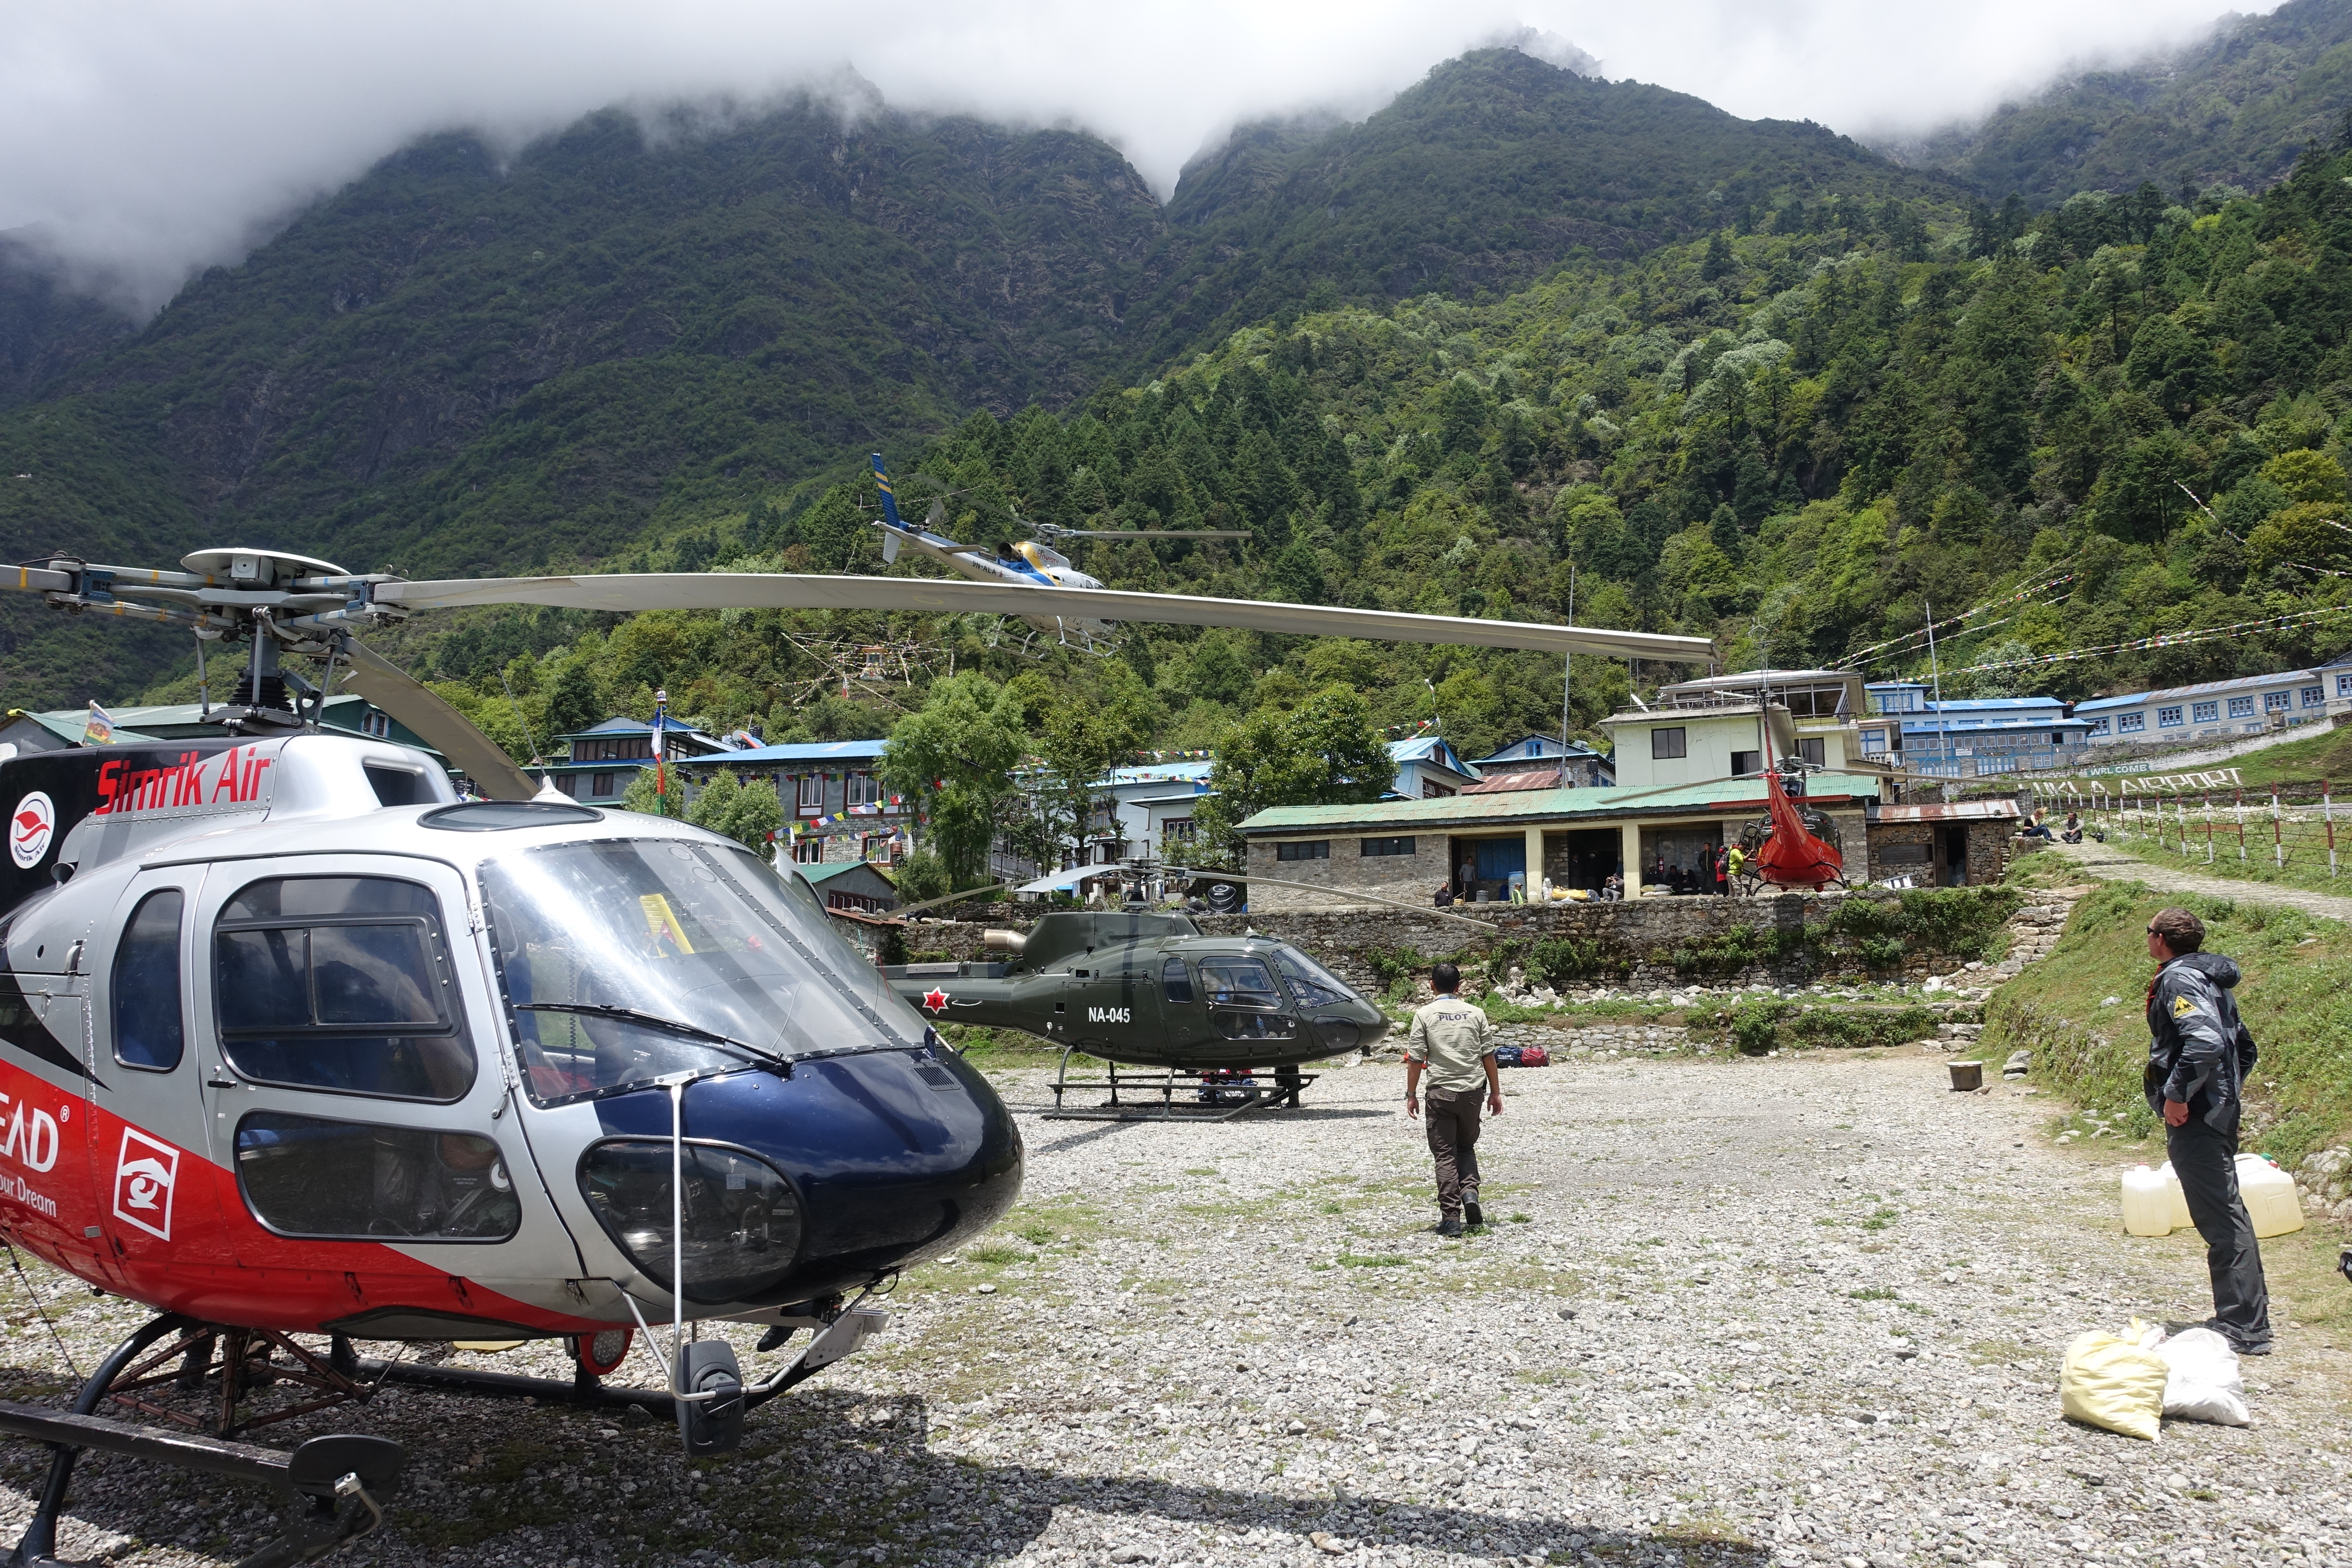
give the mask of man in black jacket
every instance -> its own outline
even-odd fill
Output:
[[[2152,1038],[2144,1083],[2148,1102],[2166,1123],[2168,1152],[2199,1235],[2206,1241],[2215,1314],[2210,1324],[2242,1354],[2268,1354],[2273,1348],[2263,1271],[2252,1223],[2240,1194],[2235,1168],[2244,1077],[2256,1063],[2257,1050],[2230,995],[2242,973],[2232,960],[2202,952],[2203,923],[2186,909],[2168,908],[2153,916],[2147,929],[2148,952],[2159,967],[2149,987],[2147,1017]]]

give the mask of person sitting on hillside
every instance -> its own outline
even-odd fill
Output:
[[[2020,833],[2021,837],[2038,837],[2048,841],[2053,837],[2042,812],[2037,811],[2029,818]]]
[[[1434,906],[1440,908],[1450,907],[1455,900],[1454,891],[1452,883],[1440,883],[1434,893]]]

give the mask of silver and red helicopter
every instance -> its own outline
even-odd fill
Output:
[[[585,806],[538,788],[492,742],[356,635],[425,609],[503,603],[619,610],[748,606],[1032,614],[1046,591],[1058,615],[1706,660],[1704,638],[1086,589],[856,577],[697,574],[414,582],[266,549],[192,553],[176,571],[101,565],[66,556],[0,571],[0,587],[37,594],[65,613],[167,621],[243,654],[216,740],[96,745],[0,759],[0,1238],[156,1313],[96,1369],[68,1412],[0,1402],[0,1431],[55,1445],[51,1478],[13,1562],[47,1562],[77,1453],[92,1447],[274,1482],[302,1501],[286,1536],[250,1562],[305,1561],[372,1527],[404,1461],[396,1445],[361,1435],[316,1437],[288,1452],[240,1440],[253,1427],[370,1397],[386,1383],[669,1410],[690,1453],[732,1447],[747,1411],[856,1350],[887,1321],[868,1301],[908,1266],[951,1250],[1006,1211],[1021,1187],[1024,1145],[1004,1104],[831,923],[810,889],[730,840],[671,820]],[[563,1340],[577,1367],[572,1384],[360,1356],[358,1342]],[[435,746],[488,798],[462,799],[434,759],[400,744],[323,733],[317,717],[339,679]],[[698,1323],[761,1326],[758,1372]],[[636,1347],[653,1358],[656,1387],[606,1385]],[[265,1386],[301,1395],[262,1409]]]

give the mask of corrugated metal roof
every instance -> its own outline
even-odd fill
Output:
[[[871,761],[879,758],[887,742],[884,739],[825,742],[784,744],[669,759],[672,765],[686,763],[706,763],[727,766],[782,764],[799,762]]]
[[[1354,805],[1290,806],[1264,809],[1239,825],[1245,834],[1325,830],[1360,826],[1367,828],[1425,826],[1523,826],[1530,820],[1643,816],[1694,810],[1763,810],[1766,792],[1758,777],[1747,777],[1657,788],[1590,787],[1526,791]],[[1880,781],[1874,775],[1824,773],[1808,780],[1811,796],[1836,801],[1878,798]]]
[[[2015,800],[2004,799],[1926,803],[1906,805],[1881,805],[1876,817],[1877,824],[2017,818],[2021,815]]]
[[[793,868],[806,882],[815,885],[858,869],[871,870],[887,884],[891,879],[882,868],[865,860],[814,864],[795,864]]]
[[[2093,700],[2076,703],[2074,711],[2103,710],[2255,687],[2280,684],[2294,685],[2322,680],[2321,667],[2264,675],[2248,676],[2176,688],[2156,689],[2132,695]]]

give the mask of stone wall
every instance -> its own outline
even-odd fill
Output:
[[[1893,900],[1892,892],[1867,891],[1755,899],[1696,896],[1543,906],[1473,906],[1474,913],[1456,909],[1492,932],[1411,910],[1255,910],[1248,915],[1197,918],[1203,933],[1238,936],[1248,931],[1293,943],[1374,994],[1384,987],[1371,956],[1388,957],[1407,949],[1427,957],[1478,955],[1501,945],[1568,939],[1620,969],[1601,983],[1651,988],[1686,984],[1692,974],[1674,967],[1676,952],[1738,942],[1744,927],[1768,952],[1777,932],[1794,936],[1828,920],[1838,901],[1849,898]],[[1869,970],[1854,953],[1790,942],[1785,958],[1761,957],[1729,973],[1718,969],[1705,977],[1712,984],[1791,984],[1840,976],[1887,978],[1888,972]],[[986,922],[917,921],[905,929],[908,955],[982,959],[982,932],[989,925],[1027,929],[1009,916]],[[1906,949],[1901,972],[1910,980],[1949,972],[1974,956]]]
[[[1877,868],[1876,875],[1885,879],[1914,875],[1921,886],[1935,885],[1935,837],[1950,825],[1933,822],[1879,823],[1868,827],[1867,836]],[[2013,819],[1968,820],[1967,825],[1967,870],[1969,886],[1984,886],[2000,882],[2008,863]],[[1891,859],[1886,851],[1899,846],[1925,849],[1925,859]]]
[[[1450,879],[1449,834],[1442,832],[1407,835],[1415,840],[1412,856],[1362,856],[1362,835],[1339,833],[1319,841],[1328,844],[1329,858],[1309,860],[1278,860],[1276,841],[1261,839],[1249,842],[1247,869],[1252,878],[1273,879],[1333,889],[1331,896],[1263,883],[1252,889],[1252,904],[1263,912],[1318,907],[1354,889],[1410,903],[1432,903],[1437,888]]]

